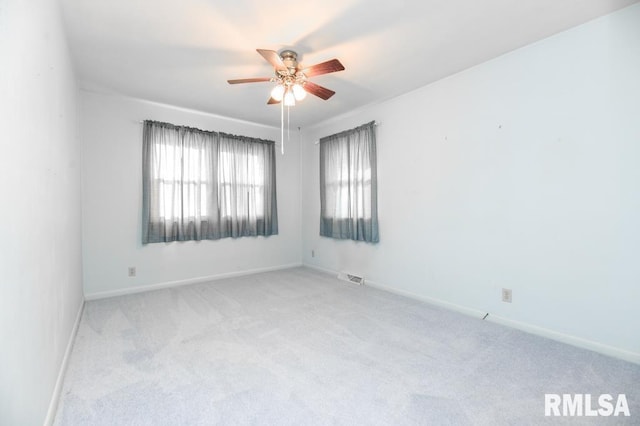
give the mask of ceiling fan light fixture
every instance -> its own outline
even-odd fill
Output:
[[[283,85],[279,84],[272,89],[271,93],[271,97],[275,100],[279,102],[282,101],[285,93],[285,89]]]
[[[263,58],[273,66],[275,77],[263,77],[228,80],[229,84],[265,82],[269,81],[277,85],[270,90],[271,95],[267,102],[268,105],[280,104],[282,152],[284,155],[284,136],[285,110],[287,106],[287,129],[289,125],[289,108],[296,105],[296,101],[301,101],[306,98],[307,92],[323,100],[329,100],[336,92],[307,80],[312,77],[337,72],[345,69],[338,59],[334,59],[303,68],[299,65],[296,52],[289,50],[284,50],[279,53],[273,50],[261,49],[255,49]]]
[[[296,101],[300,101],[304,99],[306,96],[306,92],[302,86],[303,85],[301,85],[297,83],[293,85],[292,90]]]

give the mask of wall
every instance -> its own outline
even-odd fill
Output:
[[[3,134],[0,140],[0,193],[2,198],[0,212],[0,425],[40,425],[52,419],[60,383],[59,376],[83,301],[81,279],[80,148],[77,136],[76,91],[74,76],[56,2],[37,0],[28,2],[10,0],[0,3],[0,112]]]
[[[302,158],[308,169],[303,182],[303,263],[320,268],[362,274],[371,283],[480,316],[489,313],[491,319],[640,363],[640,221],[640,78],[640,5],[635,5],[513,52],[410,93],[305,130]],[[377,245],[319,238],[318,147],[313,142],[324,136],[376,119],[382,124],[378,127],[379,214],[381,242]],[[513,290],[513,304],[501,302],[501,287]]]
[[[125,97],[83,91],[81,95],[81,131],[83,142],[83,237],[84,283],[87,298],[118,294],[174,283],[185,283],[254,271],[297,265],[301,264],[300,214],[299,143],[293,140],[285,145],[286,155],[276,154],[279,236],[230,238],[213,241],[163,243],[141,245],[142,161],[142,120],[150,119],[235,134],[275,140],[279,146],[280,128],[267,127]],[[136,267],[137,277],[128,277],[129,266]]]

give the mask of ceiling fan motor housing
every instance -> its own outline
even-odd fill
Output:
[[[284,64],[287,68],[291,74],[295,73],[297,69],[298,64],[297,59],[297,53],[291,50],[284,50],[279,54]]]

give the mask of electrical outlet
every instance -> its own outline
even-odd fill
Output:
[[[136,267],[129,267],[128,270],[128,276],[131,277],[135,277],[136,275]]]
[[[503,302],[512,303],[512,290],[503,288],[502,291],[502,300]]]

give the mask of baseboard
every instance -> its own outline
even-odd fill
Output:
[[[433,298],[422,296],[392,287],[367,279],[365,275],[365,280],[364,285],[417,300],[439,306],[471,316],[482,318],[487,313],[482,311],[475,309],[443,301]],[[335,276],[340,272],[310,264],[304,264],[303,266],[325,273]]]
[[[578,347],[637,364],[640,364],[640,354],[615,347],[610,346],[597,342],[575,336],[562,333],[549,329],[525,323],[494,315],[489,315],[487,318],[488,321],[503,325],[543,337]]]
[[[376,288],[413,299],[421,301],[438,306],[470,316],[476,317],[482,319],[486,313],[486,312],[476,309],[452,303],[429,297],[417,295],[413,293],[391,287],[369,280],[365,280],[365,285]]]
[[[336,271],[324,268],[316,265],[310,264],[303,264],[302,266],[327,274],[332,275],[337,277],[338,271]]]
[[[567,344],[596,352],[619,359],[637,364],[640,364],[640,353],[632,352],[619,348],[606,345],[590,340],[529,324],[490,314],[485,318],[489,321],[532,334],[547,338]],[[418,295],[373,281],[369,280],[365,278],[365,285],[413,299],[418,300],[464,314],[482,319],[488,313],[477,309],[455,304],[437,299]],[[333,270],[310,264],[302,265],[319,271],[337,276],[338,272]]]
[[[79,326],[84,308],[84,300],[83,300],[77,314],[73,328],[60,366],[58,375],[50,402],[46,417],[44,422],[44,426],[49,426],[53,424],[57,410],[65,375]]]
[[[91,293],[86,294],[85,300],[89,301],[144,292],[199,283],[218,280],[222,279],[249,275],[266,272],[288,269],[304,266],[301,263],[288,264],[233,272],[197,277],[181,280],[170,281],[128,288]]]

